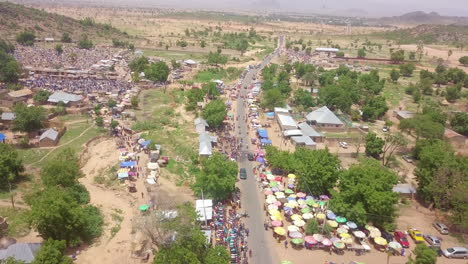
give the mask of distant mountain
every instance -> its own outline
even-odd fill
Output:
[[[0,2],[0,37],[13,40],[18,33],[26,30],[33,31],[38,38],[53,37],[51,38],[60,39],[63,33],[67,32],[71,36],[73,40],[77,40],[83,34],[87,34],[89,38],[95,42],[102,41],[109,43],[114,39],[127,40],[132,38],[125,33],[109,25],[99,24],[91,20],[81,21],[61,15],[46,12],[38,9],[26,7],[22,5],[9,2]]]
[[[400,44],[415,44],[419,42],[423,42],[425,44],[452,44],[457,45],[463,43],[468,43],[468,26],[446,25],[420,25],[410,28],[375,33],[371,34],[383,37],[387,39],[393,40]]]
[[[451,24],[456,25],[468,25],[468,17],[443,16],[442,16],[435,12],[426,13],[422,11],[417,11],[415,12],[407,13],[400,16],[384,17],[371,21],[376,24],[391,25],[413,25],[428,24],[447,25]]]

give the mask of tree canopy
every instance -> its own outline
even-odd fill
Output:
[[[89,49],[93,48],[94,44],[93,44],[92,40],[90,40],[86,34],[84,35],[82,35],[78,42],[78,47],[81,49]]]
[[[202,113],[202,117],[206,120],[210,127],[216,128],[220,126],[225,118],[227,114],[226,106],[223,100],[213,100],[205,106]]]
[[[170,72],[170,70],[166,63],[162,61],[159,61],[155,63],[151,63],[144,71],[146,80],[147,79],[156,82],[166,82]]]
[[[62,241],[55,240],[51,239],[47,239],[41,246],[36,255],[32,264],[41,264],[45,263],[52,264],[72,264],[73,262],[70,257],[63,255],[66,248],[66,242],[62,240]]]
[[[366,142],[365,149],[366,155],[367,155],[376,159],[379,159],[380,155],[383,151],[382,149],[385,143],[384,140],[379,137],[374,133],[373,132],[369,132],[366,137]]]
[[[390,170],[380,165],[378,161],[367,159],[358,164],[351,165],[349,169],[342,172],[339,177],[338,190],[332,190],[332,197],[330,204],[333,211],[350,219],[361,225],[371,222],[381,227],[385,225],[393,222],[395,215],[395,205],[398,200],[398,195],[392,191],[393,185],[397,183],[397,176]]]
[[[452,127],[454,131],[463,135],[468,136],[468,113],[464,112],[457,112],[459,113],[455,113],[453,117],[450,120],[450,124]]]
[[[129,68],[134,72],[140,73],[145,71],[145,69],[149,66],[149,62],[146,56],[141,56],[132,60],[129,64]]]
[[[202,160],[201,164],[202,166],[201,173],[195,177],[195,182],[192,188],[200,197],[203,191],[205,198],[211,198],[218,201],[222,201],[230,197],[230,195],[234,192],[236,180],[237,179],[238,167],[236,163],[230,160],[226,159],[226,157],[219,153],[215,152],[211,157]]]
[[[33,96],[34,101],[39,103],[43,103],[47,102],[47,101],[49,97],[52,93],[46,90],[42,90],[38,92]]]
[[[29,107],[22,103],[18,103],[13,107],[13,111],[16,117],[13,121],[13,130],[16,130],[26,132],[32,132],[37,130],[43,128],[43,123],[46,119],[46,113],[44,108],[39,106],[31,106]]]
[[[0,143],[0,188],[7,189],[11,187],[10,184],[19,178],[24,169],[21,158],[19,156],[18,152],[11,145]]]
[[[27,46],[31,46],[34,45],[34,40],[35,42],[36,37],[34,33],[29,31],[23,31],[16,36],[16,40],[19,44]]]
[[[429,247],[426,244],[422,243],[421,244],[417,244],[414,252],[415,256],[415,257],[414,261],[412,257],[411,256],[407,264],[435,264],[437,260],[437,254],[436,250]]]
[[[208,54],[208,58],[207,60],[208,64],[211,64],[216,65],[221,64],[223,65],[227,63],[228,61],[228,57],[218,52],[211,52]]]
[[[17,82],[20,77],[21,72],[22,70],[21,66],[16,60],[13,56],[8,53],[8,47],[3,47],[5,48],[0,49],[0,61],[3,63],[0,63],[0,82],[9,83],[13,83]]]

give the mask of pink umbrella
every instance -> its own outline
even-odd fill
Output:
[[[276,221],[272,221],[271,225],[274,227],[279,227],[283,225],[282,221],[274,220]]]
[[[267,195],[272,195],[273,194],[272,190],[267,189],[267,190],[264,191],[264,194]]]
[[[332,245],[332,241],[326,238],[321,242],[324,246],[331,246]]]
[[[273,204],[277,206],[281,206],[281,202],[277,201],[276,200]]]
[[[314,244],[318,243],[313,236],[306,236],[304,239],[304,241],[310,244]]]
[[[296,194],[298,198],[301,198],[306,197],[306,194],[302,192],[300,192]]]

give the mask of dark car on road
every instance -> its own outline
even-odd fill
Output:
[[[250,161],[254,161],[254,155],[252,153],[248,153],[247,156],[248,160]]]
[[[381,236],[389,242],[393,241],[393,235],[385,231],[381,231]]]
[[[246,170],[245,168],[241,168],[239,172],[239,175],[240,179],[247,179],[247,175]]]

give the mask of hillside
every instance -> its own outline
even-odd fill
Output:
[[[400,16],[386,17],[380,18],[372,22],[377,24],[386,25],[419,25],[423,24],[444,25],[463,25],[468,26],[468,17],[442,16],[435,12],[426,13],[421,11],[418,11],[409,13]]]
[[[393,40],[400,44],[413,44],[417,43],[421,41],[425,44],[451,44],[468,43],[468,26],[444,25],[420,25],[415,27],[406,29],[402,29],[391,31],[376,33],[372,35],[377,35],[383,37],[387,39]]]
[[[69,33],[73,40],[77,39],[83,34],[87,34],[94,42],[99,43],[104,42],[111,43],[112,39],[127,40],[133,38],[125,33],[115,28],[110,25],[95,23],[91,20],[84,20],[80,21],[75,19],[60,15],[46,12],[38,9],[26,7],[22,5],[6,2],[0,2],[0,35],[4,38],[14,40],[16,35],[20,32],[24,30],[34,31],[38,38],[51,37],[59,40],[64,32]]]

